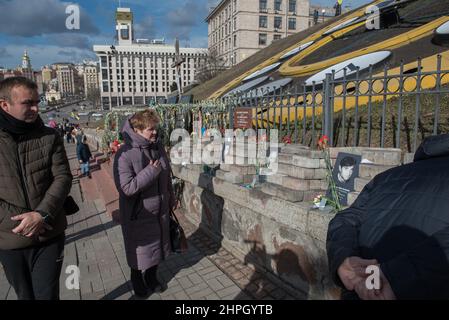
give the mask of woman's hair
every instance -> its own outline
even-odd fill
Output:
[[[160,123],[160,118],[157,112],[153,109],[148,109],[143,111],[142,111],[135,113],[135,114],[130,120],[131,125],[134,129],[143,130],[151,126],[152,125],[156,125]]]

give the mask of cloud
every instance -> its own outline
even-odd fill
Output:
[[[186,41],[185,45],[190,47],[197,48],[207,48],[208,46],[208,38],[207,36],[203,37],[199,36],[194,36],[196,37],[192,37],[189,41]],[[183,42],[182,44],[184,44]]]
[[[6,48],[0,48],[0,57],[3,58],[9,58],[13,56],[8,52]]]
[[[72,57],[72,58],[76,56],[76,53],[73,51],[61,50],[57,52],[58,55],[63,56]]]
[[[147,16],[141,22],[134,25],[135,38],[138,39],[138,38],[151,39],[155,37],[155,35],[154,20],[152,16]]]
[[[190,40],[191,36],[192,30],[195,27],[200,23],[202,23],[207,14],[208,10],[208,4],[204,3],[198,4],[198,2],[191,0],[187,0],[184,5],[174,10],[169,11],[166,17],[169,27],[168,33],[170,37],[177,37],[181,40]]]
[[[66,27],[66,20],[69,16],[66,12],[66,8],[71,3],[63,2],[56,0],[0,0],[0,12],[2,12],[2,16],[0,20],[0,33],[13,36],[17,36],[28,37],[67,32],[69,31]],[[99,31],[92,21],[90,17],[84,9],[80,7],[80,30],[73,30],[73,33],[98,34]]]
[[[63,47],[72,47],[82,49],[90,49],[92,48],[92,44],[89,38],[86,36],[78,34],[63,33],[61,34],[50,35],[46,37],[46,39],[50,45],[51,44],[52,44]]]
[[[21,58],[26,48],[30,57],[32,66],[34,70],[39,70],[42,66],[51,64],[57,62],[74,62],[72,63],[81,62],[85,59],[94,60],[98,60],[94,52],[88,50],[73,48],[68,49],[62,46],[46,45],[30,45],[26,46],[18,45],[11,45],[8,47],[9,57],[0,56],[0,65],[10,68],[14,68],[21,64]]]

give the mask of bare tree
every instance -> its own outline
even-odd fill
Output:
[[[101,96],[100,89],[98,88],[89,88],[87,92],[86,99],[92,103],[94,108],[96,109],[100,102]]]
[[[226,61],[219,57],[217,50],[208,50],[206,57],[201,62],[196,75],[196,79],[199,84],[206,82],[220,74],[223,71],[227,69],[226,65]]]

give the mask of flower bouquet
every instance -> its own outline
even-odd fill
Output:
[[[338,194],[338,191],[335,182],[333,178],[333,169],[331,160],[330,155],[329,144],[328,146],[329,141],[328,137],[325,135],[319,139],[318,144],[319,149],[323,152],[323,154],[326,166],[326,176],[328,184],[330,191],[330,198],[325,197],[321,196],[320,200],[320,204],[324,197],[325,203],[330,205],[332,207],[337,211],[341,211],[342,207]]]

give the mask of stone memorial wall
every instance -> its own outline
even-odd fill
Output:
[[[329,278],[326,251],[326,238],[328,225],[333,216],[329,209],[322,210],[314,209],[312,201],[315,196],[325,193],[327,188],[325,162],[321,151],[316,151],[300,145],[280,145],[278,157],[278,172],[258,181],[254,186],[248,187],[254,180],[257,168],[246,156],[225,156],[226,162],[234,161],[243,164],[222,164],[211,172],[202,164],[173,165],[174,175],[185,181],[183,200],[184,213],[188,219],[208,233],[243,261],[265,271],[281,281],[286,285],[302,292],[307,299],[339,299],[339,290]],[[348,148],[331,148],[330,153],[334,164],[339,152],[361,155],[362,159],[358,176],[355,180],[355,191],[349,194],[348,199],[351,204],[366,184],[376,175],[393,167],[412,161],[413,156],[409,154],[403,155],[400,149]]]

